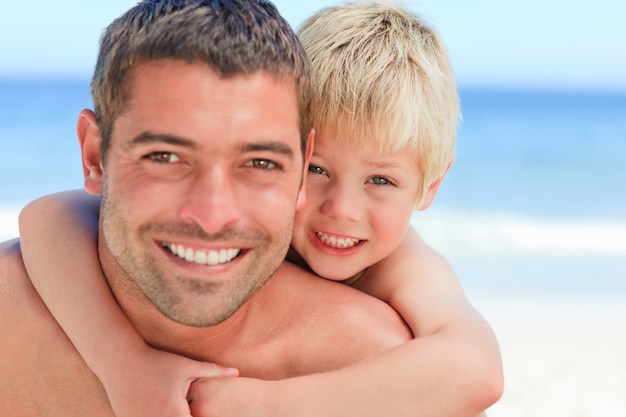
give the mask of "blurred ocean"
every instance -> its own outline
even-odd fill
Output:
[[[457,158],[433,206],[425,212],[414,215],[415,223],[433,245],[451,259],[468,290],[519,291],[538,292],[555,295],[565,293],[607,295],[626,294],[626,128],[626,94],[476,91],[461,90],[463,121],[459,129]]]
[[[414,214],[414,223],[428,241],[451,260],[468,291],[516,291],[549,293],[606,294],[626,294],[626,125],[626,94],[493,91],[461,89],[463,120],[459,128],[457,158],[433,206],[426,211]],[[17,235],[16,218],[20,208],[27,202],[43,194],[82,186],[82,173],[75,129],[76,116],[83,107],[91,107],[87,81],[26,81],[0,80],[0,140],[5,157],[0,165],[0,241]]]

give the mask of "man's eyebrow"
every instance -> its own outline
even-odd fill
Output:
[[[240,152],[250,152],[267,151],[282,154],[291,158],[295,158],[295,153],[292,147],[287,144],[283,142],[269,141],[270,142],[265,142],[243,143],[240,147]]]
[[[143,132],[128,142],[129,148],[146,144],[159,143],[163,143],[178,146],[187,147],[193,149],[197,149],[197,144],[191,140],[168,134],[160,134],[149,132]],[[292,147],[283,142],[275,141],[269,141],[265,142],[261,142],[243,143],[239,145],[239,152],[255,152],[264,151],[282,154],[291,158],[295,158],[295,153]]]
[[[128,143],[128,147],[133,147],[146,144],[161,143],[191,148],[192,149],[196,149],[196,144],[190,140],[179,137],[174,135],[164,134],[158,134],[150,132],[143,132],[132,139]]]

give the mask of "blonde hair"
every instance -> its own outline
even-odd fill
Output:
[[[443,41],[422,19],[397,3],[387,0],[368,0],[323,9],[303,23],[298,34],[312,63],[314,88],[311,119],[317,131],[332,136],[338,141],[383,152],[406,150],[414,153],[422,176],[420,193],[416,205],[422,200],[429,186],[444,175],[454,154],[456,143],[456,126],[461,116],[455,80]]]

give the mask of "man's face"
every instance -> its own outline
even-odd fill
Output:
[[[290,82],[278,82],[264,73],[221,79],[207,66],[164,60],[140,65],[132,72],[129,108],[115,122],[103,176],[102,232],[108,249],[125,274],[163,314],[175,321],[192,326],[211,326],[226,319],[272,276],[283,260],[289,245],[295,211],[302,201],[303,158],[301,154],[296,95]]]

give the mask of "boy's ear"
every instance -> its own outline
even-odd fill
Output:
[[[296,211],[302,208],[306,202],[306,182],[307,174],[311,156],[313,151],[314,143],[315,130],[311,129],[308,136],[307,146],[305,151],[302,178],[301,185],[298,196],[296,204]]]
[[[450,161],[449,161],[444,173],[434,182],[430,185],[423,199],[416,208],[417,211],[421,211],[427,209],[432,203],[438,191],[442,181],[445,176],[449,170],[454,161],[454,157],[451,157]]]
[[[95,115],[92,110],[85,109],[80,112],[77,124],[77,134],[81,150],[83,170],[85,179],[84,186],[85,190],[91,194],[101,194],[102,190],[102,181],[103,171],[101,161],[101,138],[99,130],[95,121]]]

